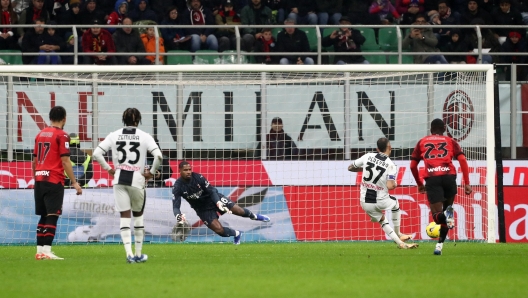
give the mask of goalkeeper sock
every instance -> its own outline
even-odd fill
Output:
[[[392,228],[389,224],[386,218],[381,222],[380,223],[384,231],[395,243],[399,244],[403,243],[402,242],[396,234]]]
[[[256,220],[257,218],[257,216],[248,209],[246,208],[242,208],[244,211],[244,215],[243,213],[242,217],[248,217],[253,220]]]
[[[132,252],[131,243],[131,234],[130,227],[131,219],[129,218],[120,218],[120,232],[121,236],[127,256],[135,256]]]
[[[135,255],[137,256],[141,256],[142,254],[142,247],[144,239],[144,216],[142,215],[138,217],[134,217],[134,229],[135,249]]]
[[[396,206],[398,207],[390,211],[392,211],[392,221],[394,228],[394,230],[399,237],[401,234],[400,228],[401,220],[401,214],[399,206]]]
[[[236,231],[230,228],[224,227],[223,228],[223,234],[218,234],[223,237],[227,237],[236,236],[238,231]]]

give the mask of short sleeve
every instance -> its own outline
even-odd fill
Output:
[[[461,147],[458,142],[457,143],[454,139],[450,139],[452,140],[453,150],[453,157],[456,158],[460,155],[464,155],[464,154]]]
[[[387,169],[387,180],[394,180],[395,182],[397,175],[398,169],[396,165],[392,163]]]
[[[361,157],[353,161],[353,163],[352,163],[354,167],[359,168],[363,168],[364,164],[365,164],[365,160],[367,155],[366,154]]]
[[[100,143],[99,143],[98,147],[103,150],[105,154],[111,149],[111,134],[110,134]]]
[[[421,147],[420,145],[421,141],[418,141],[415,147],[414,148],[413,152],[411,156],[411,160],[414,160],[419,162],[421,159]]]
[[[59,153],[61,157],[66,156],[70,156],[70,151],[69,147],[70,137],[64,132],[57,136],[59,148]]]

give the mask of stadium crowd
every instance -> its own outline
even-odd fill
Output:
[[[236,49],[235,28],[204,28],[203,25],[329,25],[395,25],[449,25],[453,28],[411,28],[405,30],[403,40],[404,50],[423,52],[472,52],[477,46],[477,37],[474,29],[459,29],[456,25],[495,25],[499,26],[528,25],[528,1],[517,0],[306,0],[87,0],[1,0],[2,14],[1,19],[3,27],[0,36],[0,50],[21,50],[25,52],[73,52],[73,36],[70,28],[45,29],[39,27],[10,29],[9,24],[79,25],[77,33],[79,37],[79,52],[105,52],[100,55],[82,59],[82,63],[109,64],[142,64],[155,63],[155,57],[145,53],[157,51],[153,31],[120,28],[123,24],[172,25],[176,27],[160,28],[159,51],[182,50],[193,52],[200,50],[209,50],[222,52]],[[308,41],[315,32],[285,27],[284,30],[241,28],[241,49],[246,52],[314,52]],[[380,36],[377,28],[374,36],[363,36],[359,30],[342,28],[338,29],[321,30],[321,43],[326,50],[338,52],[361,52],[364,44],[376,44]],[[508,27],[497,27],[492,30],[482,29],[484,52],[527,52],[526,30]],[[436,54],[427,56],[414,56],[414,63],[476,63],[476,55],[457,56]],[[291,56],[284,57],[265,54],[255,59],[257,63],[312,64],[314,58]],[[24,55],[24,63],[41,64],[73,63],[71,58],[38,55],[33,57]],[[484,55],[482,63],[526,63],[527,56],[512,56]],[[358,55],[340,56],[333,62],[338,64],[369,63],[368,59]],[[108,54],[117,51],[144,53],[132,57],[114,57]],[[115,28],[98,28],[100,24],[115,25]],[[179,28],[178,25],[191,25],[191,28]]]

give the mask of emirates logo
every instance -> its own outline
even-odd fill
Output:
[[[447,134],[458,142],[463,140],[470,134],[474,121],[474,107],[470,98],[466,93],[460,90],[455,90],[448,95],[443,107],[443,120],[446,125]]]

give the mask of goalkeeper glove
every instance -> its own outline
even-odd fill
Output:
[[[181,213],[183,214],[180,214],[176,215],[176,217],[178,224],[181,224],[185,222],[186,221],[185,214]]]
[[[218,201],[216,204],[219,210],[225,213],[229,213],[230,214],[232,213],[230,209],[229,211],[229,207],[228,209],[227,207],[222,201]]]

